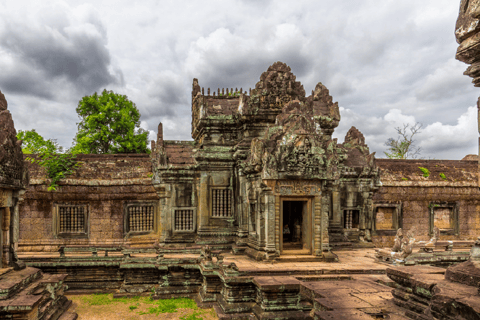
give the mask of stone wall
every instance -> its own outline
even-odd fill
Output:
[[[60,182],[57,191],[47,191],[48,182],[44,173],[44,169],[35,164],[28,164],[31,177],[31,183],[25,195],[25,201],[21,204],[20,236],[19,251],[54,251],[61,245],[79,244],[84,245],[122,244],[125,236],[124,213],[126,204],[145,201],[154,203],[158,202],[158,197],[151,181],[152,172],[149,155],[143,154],[119,154],[117,155],[81,155],[77,156],[80,166],[76,172]],[[87,226],[88,230],[87,237],[65,238],[55,234],[55,220],[54,216],[55,208],[57,204],[80,205],[86,205],[88,211]],[[136,240],[146,240],[152,243],[158,236],[151,234],[128,237],[129,241]],[[156,212],[156,219],[160,215]]]
[[[477,161],[431,160],[401,160],[377,159],[377,164],[381,170],[381,176],[382,186],[374,196],[374,206],[389,205],[398,206],[401,215],[399,226],[406,230],[414,229],[416,240],[428,240],[431,236],[431,218],[432,210],[450,210],[455,213],[453,225],[457,230],[441,232],[440,239],[447,240],[474,240],[480,232],[480,193],[477,181]],[[377,247],[389,247],[393,246],[394,232],[378,232],[373,236],[373,240]],[[425,177],[419,167],[426,168],[429,172],[429,176]]]
[[[27,181],[26,171],[24,171],[24,167],[22,159],[21,142],[16,140],[16,131],[14,127],[14,124],[11,113],[7,109],[7,102],[4,95],[0,92],[0,188],[19,189],[23,188]]]

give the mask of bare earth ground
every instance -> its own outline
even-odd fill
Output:
[[[78,320],[137,320],[164,319],[197,320],[201,319],[206,320],[218,319],[213,308],[209,309],[201,309],[196,307],[195,303],[191,299],[189,305],[193,304],[193,308],[181,308],[182,304],[165,302],[165,300],[149,301],[149,297],[135,298],[112,299],[112,294],[106,295],[67,295],[68,299],[71,299],[73,303],[69,311],[78,313]],[[179,306],[175,312],[167,312],[173,309],[164,312],[168,307],[173,305]],[[158,310],[153,312],[152,309]]]

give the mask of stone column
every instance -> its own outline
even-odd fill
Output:
[[[322,192],[321,200],[321,204],[320,219],[321,222],[319,226],[321,229],[321,245],[320,252],[316,255],[320,255],[323,253],[321,252],[329,251],[329,240],[328,227],[329,221],[330,199],[330,194],[327,192]]]
[[[334,188],[332,192],[332,213],[333,217],[332,222],[339,225],[341,224],[341,216],[342,214],[341,210],[340,191],[338,190],[338,186]]]
[[[275,213],[275,196],[271,194],[267,194],[265,197],[265,201],[266,205],[265,210],[265,221],[266,227],[265,225],[266,239],[266,249],[267,253],[275,255],[276,250],[275,241],[275,228],[276,224]]]
[[[209,205],[210,201],[209,186],[209,176],[207,172],[202,172],[200,178],[198,197],[198,230],[200,231],[204,228],[208,226],[210,211]]]
[[[8,260],[7,258],[9,254],[9,240],[8,242],[9,235],[10,217],[11,213],[10,211],[10,207],[5,207],[3,211],[2,228],[3,235],[2,244],[3,249],[2,256],[2,267],[7,267],[8,265]]]
[[[313,213],[314,217],[313,218],[314,226],[313,231],[314,229],[314,244],[313,251],[314,255],[318,256],[322,255],[322,239],[323,235],[322,230],[322,196],[315,196],[313,206]],[[327,213],[327,221],[328,219],[328,211]],[[327,239],[328,237],[328,230],[327,232]],[[328,239],[327,242],[328,244]]]
[[[239,225],[238,232],[239,237],[247,237],[248,235],[250,221],[249,214],[250,210],[249,206],[249,202],[247,201],[248,195],[246,192],[246,186],[247,182],[244,176],[239,176],[239,179],[237,181],[237,185],[239,192],[239,197],[237,205],[237,209],[238,225]]]
[[[364,197],[364,215],[365,219],[364,223],[365,233],[365,240],[370,241],[371,241],[371,233],[373,226],[373,192],[365,192],[363,193]]]

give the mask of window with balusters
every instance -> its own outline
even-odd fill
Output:
[[[125,225],[126,233],[133,234],[144,234],[156,231],[155,230],[156,224],[156,205],[153,203],[131,203],[126,205],[125,212]]]
[[[232,209],[233,205],[232,196],[232,190],[225,188],[215,188],[211,189],[212,199],[212,217],[219,218],[227,218],[232,217],[233,213]]]
[[[344,210],[344,228],[347,229],[355,229],[359,228],[359,210]]]
[[[88,237],[88,205],[84,204],[54,204],[54,213],[53,217],[54,223],[54,229],[56,236],[63,237]]]
[[[194,232],[196,224],[196,213],[195,208],[191,207],[192,208],[185,207],[173,208],[173,220],[172,218],[173,230],[175,232]]]

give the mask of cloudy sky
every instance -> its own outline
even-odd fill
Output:
[[[377,151],[377,157],[384,157],[385,141],[390,137],[396,137],[395,127],[420,122],[424,127],[416,139],[422,150],[421,157],[428,159],[461,159],[467,154],[478,153],[477,117],[475,104],[480,92],[463,73],[468,66],[454,59],[457,46],[454,35],[460,0],[325,0],[267,1],[245,0],[219,1],[149,1],[97,0],[92,2],[4,0],[0,2],[0,89],[6,96],[17,130],[35,129],[46,138],[54,138],[64,147],[70,148],[79,120],[75,110],[81,97],[106,89],[127,95],[140,110],[143,129],[150,130],[153,139],[160,120],[164,125],[165,139],[190,140],[192,79],[197,77],[204,88],[233,87],[253,88],[262,73],[275,61],[286,62],[309,93],[319,81],[329,88],[334,100],[339,102],[342,120],[334,135],[341,143],[350,126],[355,126],[364,134],[371,151]]]

